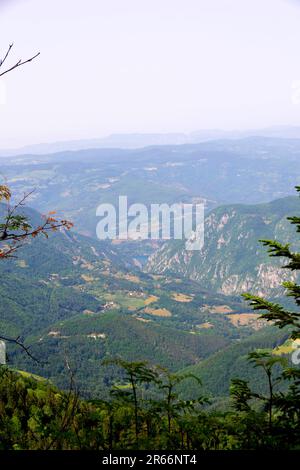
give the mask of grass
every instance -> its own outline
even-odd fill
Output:
[[[172,295],[172,299],[178,302],[187,303],[191,302],[193,299],[193,297],[189,295],[181,293],[173,293]]]
[[[296,344],[299,348],[300,346],[300,339],[293,340],[289,339],[286,342],[281,345],[277,347],[272,351],[274,355],[280,355],[290,354],[295,350],[295,346]]]
[[[231,314],[227,315],[233,325],[237,327],[246,326],[248,326],[254,329],[254,330],[258,330],[262,328],[266,325],[265,321],[259,318],[260,316],[259,314],[251,313],[243,313],[241,314]]]
[[[212,306],[204,305],[204,306],[207,310],[210,313],[225,314],[230,313],[233,311],[230,307],[226,305],[222,305]]]
[[[154,295],[150,295],[144,302],[145,307],[146,306],[150,304],[158,301],[159,299],[160,298]]]
[[[113,294],[110,293],[100,294],[99,297],[102,301],[113,302],[119,306],[125,309],[128,309],[132,311],[143,307],[145,302],[143,298],[138,297],[130,296],[126,292],[122,291],[118,291]]]
[[[81,278],[86,282],[88,283],[92,282],[96,280],[94,277],[84,274],[81,274]]]
[[[215,326],[211,323],[209,322],[205,322],[201,324],[199,324],[198,323],[197,328],[202,329],[207,329],[212,328]]]
[[[152,315],[162,317],[171,317],[172,315],[170,311],[165,308],[160,308],[156,309],[148,307],[146,307],[143,312]]]

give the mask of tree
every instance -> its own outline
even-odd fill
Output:
[[[48,231],[55,231],[59,228],[69,229],[74,225],[66,220],[59,220],[54,217],[55,212],[51,212],[46,216],[41,224],[36,227],[32,227],[27,217],[23,214],[18,212],[22,206],[24,206],[28,197],[33,193],[24,194],[23,198],[12,206],[11,203],[12,194],[10,189],[7,184],[0,185],[0,203],[5,200],[6,204],[6,212],[0,224],[0,258],[6,258],[12,256],[20,246],[23,243],[29,238],[34,238],[42,233],[46,237]],[[13,44],[10,44],[4,56],[0,61],[0,77],[10,72],[19,67],[31,62],[40,55],[40,52],[25,60],[20,59],[13,65],[2,71],[1,69],[6,62],[12,51]]]
[[[60,228],[70,229],[73,225],[70,221],[64,220],[59,220],[54,217],[55,212],[51,212],[44,216],[41,224],[35,227],[32,226],[26,215],[20,213],[20,209],[25,205],[26,200],[30,195],[32,193],[25,194],[21,200],[11,206],[11,191],[7,185],[0,185],[0,202],[4,200],[6,203],[6,209],[2,221],[0,218],[0,259],[11,257],[28,239],[37,237],[39,234],[48,237],[48,231],[56,231]]]
[[[14,256],[17,250],[27,241],[40,235],[48,236],[48,231],[56,231],[61,228],[68,230],[74,225],[69,221],[55,218],[55,212],[51,212],[42,219],[41,223],[37,226],[33,227],[27,217],[22,211],[22,207],[26,204],[26,201],[33,191],[24,195],[21,199],[13,204],[11,204],[12,198],[12,194],[11,190],[7,184],[0,184],[0,260]],[[4,56],[0,61],[0,77],[12,71],[17,68],[26,64],[38,57],[40,53],[36,54],[30,58],[23,61],[20,59],[13,65],[2,71],[2,68],[9,56],[14,44],[10,44],[7,51]],[[31,354],[28,347],[24,345],[20,338],[10,338],[0,335],[0,339],[5,341],[14,343],[21,347],[32,359],[36,360]],[[1,215],[2,206],[4,209],[3,215]],[[3,207],[3,201],[5,204]]]
[[[268,414],[268,431],[272,442],[279,433],[289,441],[298,445],[299,441],[300,417],[300,407],[299,403],[300,393],[300,373],[298,369],[291,367],[287,368],[285,358],[273,356],[272,351],[253,351],[248,357],[250,362],[254,363],[255,367],[261,367],[267,375],[269,395],[266,397],[253,393],[246,382],[239,380],[232,381],[231,394],[234,399],[236,411],[249,413],[253,411],[249,405],[249,400],[254,399],[263,400]],[[269,301],[261,297],[248,293],[243,295],[255,311],[262,311],[261,317],[281,329],[286,327],[290,333],[290,339],[296,340],[300,338],[300,311],[292,311],[277,303]],[[287,261],[282,268],[291,270],[292,272],[300,270],[300,253],[292,251],[290,244],[283,244],[276,240],[259,240],[266,246],[271,257],[285,257]],[[293,298],[298,309],[300,305],[300,285],[295,282],[288,281],[281,284],[286,290],[286,296]],[[290,382],[286,392],[274,393],[274,385],[285,380]],[[300,216],[287,217],[291,224],[296,225],[296,230],[300,234]],[[280,375],[274,379],[272,373],[274,366],[279,364],[285,367]],[[273,429],[274,412],[275,408],[277,415],[277,430]],[[296,190],[300,194],[300,186],[296,186]]]
[[[184,374],[180,375],[171,373],[167,370],[163,369],[164,376],[159,382],[159,389],[165,392],[165,396],[161,403],[162,409],[166,411],[167,416],[168,426],[168,431],[169,437],[171,434],[171,429],[172,419],[178,417],[182,411],[187,410],[191,411],[197,404],[201,404],[207,401],[204,397],[200,397],[196,400],[181,400],[175,390],[177,385],[186,380],[191,379],[195,380],[201,386],[201,380],[193,374]]]
[[[264,298],[247,293],[244,296],[254,310],[259,310],[263,311],[261,318],[274,323],[278,328],[283,328],[287,326],[291,327],[291,339],[300,339],[300,311],[293,312],[276,303],[268,301]],[[290,244],[283,244],[275,240],[260,240],[263,244],[263,245],[268,247],[268,251],[271,257],[282,257],[287,259],[287,264],[283,265],[283,269],[290,269],[292,272],[300,270],[300,253],[291,251]],[[299,308],[300,304],[300,285],[294,282],[288,281],[281,285],[286,289],[288,297],[292,297]],[[287,217],[291,224],[296,225],[297,232],[300,233],[300,216]],[[296,186],[296,189],[300,196],[300,186]]]
[[[138,446],[139,432],[140,428],[139,423],[139,400],[138,393],[139,387],[146,384],[157,383],[158,377],[157,371],[152,367],[148,366],[146,362],[129,362],[119,358],[103,361],[103,364],[107,365],[112,364],[119,366],[124,370],[125,374],[124,380],[129,384],[129,389],[116,386],[112,389],[112,394],[117,397],[128,403],[130,400],[133,404],[134,411],[135,437],[136,443]]]
[[[262,368],[265,373],[267,377],[269,396],[266,398],[259,396],[259,398],[265,401],[268,414],[268,421],[269,429],[271,432],[272,426],[273,415],[274,399],[274,388],[276,384],[282,380],[281,376],[273,378],[273,368],[278,364],[284,366],[286,363],[285,359],[281,357],[277,357],[273,355],[268,351],[254,351],[249,354],[249,361],[254,364],[254,367],[258,367]]]

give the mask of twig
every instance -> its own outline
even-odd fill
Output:
[[[21,59],[15,64],[3,72],[0,73],[0,77],[13,70],[30,62],[36,58],[40,55],[40,52],[39,52],[30,58],[23,61]],[[13,46],[13,44],[10,44],[6,53],[4,57],[0,62],[0,67],[3,66],[3,65],[10,53]]]
[[[20,342],[20,336],[14,339],[15,338],[10,338],[0,335],[0,340],[2,340],[8,342],[13,343],[17,345],[22,348],[31,359],[40,364],[42,362],[36,358],[36,357],[32,355],[30,351],[29,352],[30,347],[25,346],[21,340]]]
[[[0,61],[0,68],[3,65],[9,54],[13,46],[13,42],[12,44],[10,44],[6,53],[3,59],[1,60]]]

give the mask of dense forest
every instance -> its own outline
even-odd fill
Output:
[[[1,365],[0,398],[0,449],[39,449],[44,450],[57,449],[87,449],[100,450],[123,449],[226,450],[249,449],[300,449],[300,369],[294,364],[298,363],[299,350],[295,349],[292,362],[288,354],[276,355],[272,349],[253,349],[248,355],[248,366],[261,370],[261,381],[266,384],[258,392],[253,383],[237,377],[230,383],[230,401],[224,405],[224,409],[214,409],[209,398],[204,394],[200,376],[189,371],[185,373],[173,373],[160,366],[154,366],[144,362],[130,362],[116,356],[99,363],[99,367],[118,369],[122,372],[111,386],[108,398],[84,400],[79,397],[75,373],[65,356],[69,385],[68,390],[63,392],[41,377]],[[299,313],[255,295],[246,294],[245,298],[254,310],[262,311],[261,317],[285,333],[288,342],[293,341],[297,346],[300,336]],[[262,240],[270,255],[286,259],[285,270],[298,271],[300,267],[300,253],[292,252],[289,245],[270,240]],[[26,219],[18,219],[7,222],[7,234],[17,233],[11,239],[21,241],[21,235],[32,236],[33,229],[28,225]],[[293,282],[284,282],[287,296],[294,300],[298,308],[300,304],[300,286]],[[193,383],[195,397],[187,400],[180,391],[186,382]],[[300,217],[290,217],[289,220],[300,234]],[[4,257],[9,256],[16,244],[2,252]],[[51,225],[60,223],[54,220],[48,221]]]

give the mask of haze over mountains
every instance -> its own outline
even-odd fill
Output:
[[[285,138],[300,139],[300,126],[295,126],[281,125],[260,129],[238,130],[205,129],[188,133],[152,133],[112,134],[106,137],[100,138],[63,141],[35,144],[13,149],[0,149],[0,156],[10,156],[28,154],[34,155],[87,149],[92,148],[119,148],[130,149],[146,147],[146,146],[169,145],[192,144],[214,140],[227,139],[240,139],[254,136],[278,138]]]

